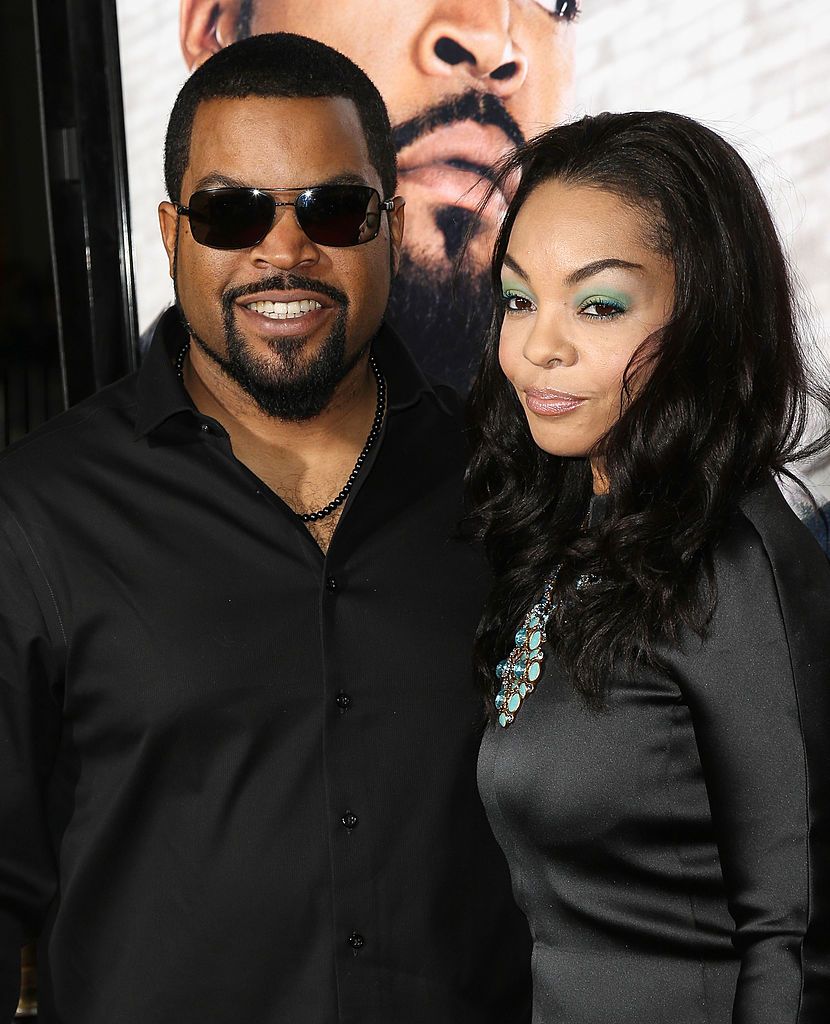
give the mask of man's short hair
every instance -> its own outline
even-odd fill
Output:
[[[380,93],[365,73],[347,57],[321,42],[289,33],[274,33],[254,36],[232,44],[216,53],[193,73],[179,92],[169,119],[165,144],[165,185],[171,202],[181,201],[181,185],[189,159],[192,127],[200,103],[216,99],[242,99],[250,96],[265,98],[316,98],[343,97],[355,103],[366,141],[370,160],[379,175],[385,197],[393,196],[397,181],[396,154],[387,110]],[[320,139],[320,146],[326,145],[326,139]]]

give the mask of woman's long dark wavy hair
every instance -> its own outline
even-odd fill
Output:
[[[812,399],[825,413],[829,405],[826,387],[812,380],[800,343],[788,265],[764,198],[743,158],[717,134],[687,117],[667,112],[600,114],[544,132],[511,155],[498,169],[492,190],[515,188],[493,252],[492,285],[497,304],[469,405],[473,452],[467,480],[471,515],[494,571],[494,582],[476,638],[476,670],[493,718],[494,666],[511,650],[514,630],[540,593],[545,576],[561,562],[557,588],[561,603],[549,622],[548,636],[576,688],[594,708],[603,705],[603,684],[615,662],[657,661],[660,643],[676,643],[683,625],[703,636],[716,599],[712,569],[712,550],[742,498],[790,462],[828,449],[828,431],[810,444],[803,444]],[[515,218],[533,189],[551,180],[609,191],[643,211],[657,250],[671,259],[675,273],[674,308],[666,327],[634,356],[624,375],[620,417],[590,454],[602,458],[610,487],[606,517],[597,529],[580,531],[593,488],[589,460],[550,456],[535,445],[516,394],[498,366],[498,345],[503,312],[500,272]],[[594,585],[577,590],[576,580],[583,573],[595,573]]]

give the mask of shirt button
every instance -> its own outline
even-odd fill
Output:
[[[346,829],[350,830],[356,827],[359,822],[359,818],[354,813],[348,810],[341,816],[341,823]]]
[[[209,424],[203,422],[201,425],[201,430],[206,433],[210,432],[210,428]]]
[[[348,710],[351,706],[352,702],[351,698],[347,693],[341,692],[336,697],[336,705],[342,710]]]
[[[330,593],[334,593],[338,588],[338,584],[336,578],[333,576],[329,576],[326,580],[325,584],[326,588]]]
[[[355,950],[362,948],[365,943],[365,938],[359,933],[353,930],[347,941],[351,948]]]

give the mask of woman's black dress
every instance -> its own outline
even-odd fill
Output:
[[[479,786],[491,823],[509,861],[516,898],[529,920],[533,936],[534,1024],[830,1024],[830,564],[772,483],[749,497],[716,554],[717,608],[707,639],[686,639],[682,651],[670,652],[668,673],[643,670],[609,679],[607,711],[593,714],[564,678],[548,650],[541,679],[508,728],[488,728],[479,758]]]

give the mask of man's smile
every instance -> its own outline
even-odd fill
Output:
[[[288,292],[280,295],[257,295],[253,297],[246,296],[235,303],[235,309],[240,323],[245,323],[259,335],[268,338],[290,337],[310,334],[330,321],[331,315],[344,307],[326,300],[322,296],[318,299],[307,293]]]
[[[247,309],[274,319],[289,319],[301,317],[314,310],[321,309],[321,304],[312,298],[287,302],[263,300],[245,304]]]
[[[344,313],[349,304],[347,296],[338,288],[313,278],[292,274],[274,274],[261,281],[228,289],[223,296],[222,304],[228,325],[236,318],[267,338],[308,334],[328,322],[333,314]]]

